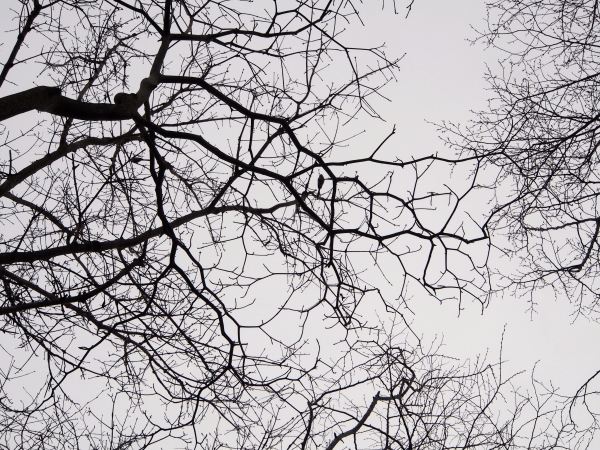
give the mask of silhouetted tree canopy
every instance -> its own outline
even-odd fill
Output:
[[[475,156],[486,169],[478,181],[496,192],[494,211],[484,227],[494,236],[492,243],[520,262],[519,270],[504,278],[503,283],[521,291],[533,292],[546,286],[568,296],[581,314],[597,316],[600,218],[597,207],[599,174],[598,139],[599,121],[598,54],[598,3],[593,1],[552,0],[543,2],[499,0],[488,4],[488,27],[478,39],[499,50],[503,60],[491,68],[487,77],[493,94],[489,106],[467,130],[451,129],[463,138],[454,141],[466,156]]]
[[[459,191],[427,184],[424,174],[435,164],[457,164],[460,160],[431,155],[417,160],[388,159],[379,155],[394,131],[355,146],[358,120],[378,119],[374,99],[397,74],[399,60],[378,47],[361,46],[361,10],[383,5],[330,1],[124,0],[12,0],[1,6],[4,27],[0,95],[2,149],[0,153],[0,274],[1,286],[0,445],[10,448],[230,448],[234,449],[313,448],[437,449],[460,448],[552,448],[585,442],[565,412],[542,401],[554,392],[520,394],[497,365],[456,363],[423,344],[404,320],[401,309],[409,282],[438,297],[478,297],[482,284],[470,275],[485,268],[472,253],[488,244],[485,226],[468,236],[458,205],[476,181]],[[580,273],[591,270],[594,244],[581,262]],[[578,219],[586,233],[597,234],[589,219]],[[411,5],[384,5],[386,14]],[[400,189],[398,173],[411,187]],[[384,294],[378,282],[392,286]]]
[[[599,320],[600,212],[599,206],[600,168],[599,141],[600,123],[600,27],[600,14],[598,1],[550,0],[541,2],[499,0],[488,3],[487,29],[481,30],[477,40],[486,44],[502,56],[499,62],[489,67],[487,78],[492,94],[488,108],[480,112],[471,124],[463,128],[449,124],[442,127],[463,160],[476,161],[477,189],[489,191],[492,202],[491,213],[482,226],[493,248],[506,257],[490,274],[490,291],[523,296],[529,300],[532,311],[545,307],[546,299],[552,295],[572,302],[575,318]],[[597,396],[598,370],[572,398],[573,404],[585,405],[587,413],[580,426],[597,428],[600,415]]]

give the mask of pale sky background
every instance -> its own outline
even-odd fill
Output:
[[[482,45],[471,46],[467,39],[476,36],[471,26],[484,26],[485,6],[483,0],[416,0],[409,17],[404,19],[404,3],[398,0],[399,16],[365,13],[363,19],[369,34],[360,38],[375,44],[386,42],[390,54],[401,55],[405,53],[397,83],[388,88],[386,94],[392,102],[379,104],[379,112],[386,120],[381,129],[389,131],[392,125],[397,125],[397,134],[390,144],[390,154],[428,154],[445,151],[436,131],[436,127],[427,122],[451,121],[455,123],[466,123],[472,116],[470,110],[485,109],[488,94],[483,76],[486,64],[493,65],[498,56],[491,51],[485,51]],[[459,315],[457,302],[449,301],[442,304],[426,298],[411,301],[414,329],[428,341],[443,337],[443,353],[461,358],[474,358],[479,354],[488,354],[489,362],[497,362],[502,334],[504,329],[503,359],[507,373],[531,370],[537,362],[536,376],[540,379],[553,382],[566,395],[571,394],[600,367],[600,359],[597,344],[600,340],[600,325],[572,315],[573,309],[566,299],[539,294],[537,312],[531,314],[527,300],[512,297],[494,298],[490,306],[482,313],[479,303],[464,303]],[[530,378],[526,375],[522,379],[526,384]],[[376,2],[369,2],[369,9]]]

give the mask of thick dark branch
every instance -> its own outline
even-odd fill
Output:
[[[331,450],[341,441],[345,438],[357,432],[366,422],[380,400],[380,393],[378,392],[374,397],[369,407],[364,415],[353,428],[336,436],[327,448],[327,450]]]
[[[29,263],[37,261],[45,261],[57,257],[70,254],[89,253],[94,252],[98,253],[103,251],[127,249],[143,243],[150,239],[164,234],[164,227],[157,227],[157,228],[149,230],[135,237],[127,239],[118,239],[110,241],[90,241],[82,243],[75,243],[67,245],[35,251],[0,253],[0,265],[19,263]],[[170,222],[169,227],[173,229],[190,222],[195,219],[211,214],[220,214],[231,211],[235,211],[259,215],[269,214],[279,209],[296,205],[297,200],[292,200],[266,208],[255,208],[243,205],[230,205],[217,207],[213,207],[193,212]]]
[[[169,83],[192,84],[198,85],[225,104],[231,108],[243,114],[256,120],[262,120],[266,122],[277,123],[283,125],[288,125],[288,122],[285,118],[256,112],[252,111],[217,89],[203,78],[198,77],[171,75],[161,75],[159,79],[161,83]]]
[[[42,289],[34,283],[32,283],[0,267],[0,274],[10,279],[17,284],[21,286],[39,293],[45,297],[45,300],[33,302],[16,304],[11,306],[4,307],[0,307],[0,316],[13,313],[44,307],[84,302],[93,297],[101,293],[129,273],[135,267],[142,263],[142,258],[138,258],[125,267],[114,277],[108,280],[104,283],[89,291],[75,296],[58,296]]]
[[[41,108],[46,108],[55,98],[60,96],[61,92],[59,88],[53,87],[39,86],[26,91],[0,98],[0,121],[3,121],[11,117],[33,110]]]
[[[19,204],[28,208],[47,218],[49,220],[63,232],[71,234],[71,231],[51,213],[43,208],[29,201],[16,196],[9,192],[8,192],[3,195],[17,204]]]
[[[151,93],[157,85],[158,74],[156,73],[162,65],[168,46],[168,42],[163,42],[151,70],[151,77],[142,79],[138,93],[125,95],[127,101],[115,101],[116,104],[104,103],[93,103],[70,99],[62,95],[59,87],[39,86],[14,94],[0,98],[0,122],[23,113],[35,110],[72,119],[95,121],[118,121],[132,119],[138,109],[149,97]],[[115,100],[123,97],[122,93],[120,97],[115,96]]]
[[[145,120],[139,116],[138,121],[154,131],[164,137],[178,138],[191,140],[196,142],[219,158],[235,166],[246,170],[265,175],[281,182],[287,189],[290,194],[293,195],[298,202],[302,201],[301,194],[294,189],[288,177],[252,164],[248,164],[227,154],[209,142],[201,136],[192,133],[167,130],[151,122]],[[334,177],[333,173],[328,169],[319,156],[302,147],[289,124],[285,123],[281,126],[297,147],[318,161],[322,163],[324,168],[331,177]],[[313,220],[326,230],[330,230],[329,225],[312,210],[305,210]],[[282,118],[281,121],[286,122]],[[233,104],[238,104],[233,101]]]
[[[23,113],[35,110],[69,118],[83,120],[115,121],[131,119],[137,108],[133,108],[131,104],[124,104],[120,105],[101,103],[89,103],[70,99],[61,95],[61,91],[59,87],[39,86],[14,94],[0,98],[0,122]]]

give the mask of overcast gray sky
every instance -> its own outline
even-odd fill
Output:
[[[386,149],[388,155],[396,155],[402,159],[404,155],[429,154],[444,151],[444,144],[438,137],[436,127],[429,122],[451,121],[465,124],[472,116],[470,111],[485,108],[488,95],[483,77],[487,62],[492,68],[497,57],[492,51],[485,51],[482,45],[472,45],[466,40],[476,35],[471,26],[483,25],[485,9],[482,0],[416,0],[409,17],[404,20],[402,10],[398,16],[365,13],[363,19],[369,34],[360,38],[375,44],[386,42],[389,54],[401,55],[405,53],[398,82],[389,87],[386,94],[391,101],[379,103],[379,112],[386,121],[377,132],[382,136],[396,124],[398,132]],[[429,298],[415,296],[410,304],[413,314],[414,329],[428,342],[438,338],[445,342],[444,353],[461,358],[471,358],[487,353],[490,362],[497,361],[502,334],[505,329],[503,355],[507,372],[530,371],[537,362],[537,378],[553,381],[565,395],[571,394],[600,367],[597,344],[600,339],[600,325],[587,321],[585,317],[574,318],[568,299],[540,293],[536,298],[537,310],[532,312],[526,299],[494,296],[491,305],[482,313],[479,303],[463,303],[461,312],[455,300],[441,304]],[[529,382],[525,375],[522,382]]]

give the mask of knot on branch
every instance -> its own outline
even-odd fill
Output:
[[[60,87],[46,86],[39,86],[31,90],[39,91],[39,95],[49,98],[49,97],[60,96],[62,92]]]
[[[133,107],[137,106],[137,101],[138,99],[137,94],[133,93],[126,93],[120,92],[122,93],[117,93],[114,97],[114,103],[118,105],[135,106]]]

